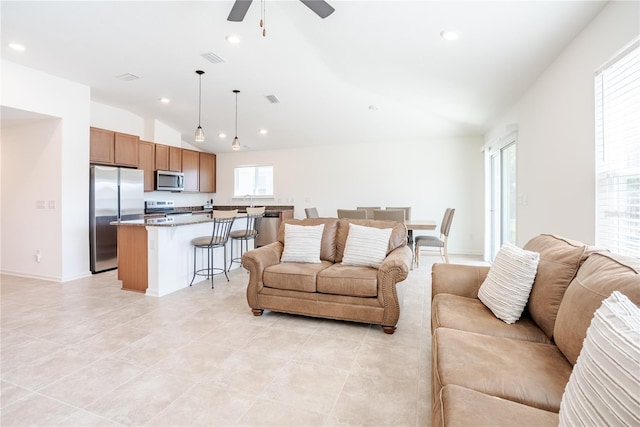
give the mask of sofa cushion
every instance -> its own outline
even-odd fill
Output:
[[[345,245],[342,264],[354,266],[364,266],[378,268],[387,255],[387,250],[392,228],[385,228],[367,227],[354,224],[349,224],[349,233]]]
[[[593,425],[640,425],[640,330],[640,309],[625,296],[616,290],[602,304],[595,314],[587,331],[587,335],[562,399],[560,409],[560,426]]]
[[[334,265],[319,272],[317,278],[317,291],[323,293],[328,294],[352,296],[363,297],[376,297],[378,292],[377,277],[377,270],[373,268],[358,266],[349,266],[341,264],[334,264]]]
[[[609,297],[613,291],[617,290],[628,297],[635,304],[640,306],[640,260],[604,253],[594,253],[588,257],[567,289],[559,309],[554,331],[554,339],[557,345],[571,363],[575,363],[582,347],[586,332],[596,310],[605,298]]]
[[[587,253],[587,248],[585,244],[553,235],[542,234],[533,238],[523,248],[540,254],[536,277],[531,292],[527,308],[532,318],[551,339],[553,335],[555,321],[560,303],[569,284],[574,277],[579,267],[584,260]]]
[[[284,249],[281,258],[281,262],[292,262],[315,263],[320,263],[320,255],[321,241],[324,228],[324,224],[306,226],[291,224],[285,224],[285,240]]]
[[[262,281],[264,286],[277,289],[290,290],[309,292],[316,292],[316,283],[318,273],[334,264],[323,260],[320,264],[300,263],[283,263],[270,266],[264,269]]]
[[[336,237],[336,249],[335,262],[340,263],[343,259],[344,251],[349,232],[349,224],[351,223],[367,227],[386,228],[391,228],[392,230],[387,250],[387,254],[399,247],[406,246],[407,242],[407,230],[405,224],[394,221],[377,220],[355,219],[340,219],[338,225]]]
[[[572,366],[555,345],[485,335],[445,328],[437,328],[433,334],[432,350],[433,387],[434,397],[445,385],[454,384],[508,400],[545,410],[555,412],[559,410],[561,398],[571,373]]]
[[[336,241],[338,225],[338,219],[334,218],[314,218],[312,219],[287,219],[282,222],[278,232],[278,241],[284,245],[285,239],[285,224],[289,224],[309,226],[324,224],[324,228],[322,236],[322,241],[320,251],[320,259],[324,261],[335,262],[336,252]]]
[[[500,319],[509,324],[515,323],[520,317],[527,303],[536,272],[539,259],[539,253],[525,250],[509,243],[504,243],[498,252],[486,278],[479,289],[478,298]]]
[[[523,316],[515,324],[508,324],[497,318],[480,300],[451,294],[438,294],[433,297],[432,304],[432,331],[439,327],[443,327],[490,335],[536,342],[551,343],[551,341],[546,335],[530,318]]]
[[[496,397],[455,385],[447,385],[442,390],[435,402],[432,414],[432,426],[490,426],[494,427],[533,426],[540,427],[549,426],[558,427],[558,414]]]

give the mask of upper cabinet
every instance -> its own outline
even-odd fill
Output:
[[[90,129],[90,162],[94,163],[109,164],[138,167],[138,145],[139,137],[134,135],[130,135],[92,127]]]
[[[139,136],[124,134],[116,132],[114,143],[115,148],[114,152],[115,160],[115,164],[120,165],[138,167],[138,150]]]
[[[114,142],[115,132],[91,127],[90,130],[90,162],[95,163],[114,164]]]
[[[182,148],[160,144],[156,144],[155,153],[156,158],[155,165],[156,170],[182,172]]]
[[[158,170],[165,171],[169,170],[169,146],[160,144],[155,144],[155,169]]]
[[[199,152],[191,150],[182,149],[182,171],[184,174],[184,191],[195,192],[199,192]]]
[[[178,147],[170,146],[169,151],[169,171],[179,172],[183,171],[182,167],[183,157],[182,159],[183,154],[183,150]]]
[[[203,152],[199,152],[199,191],[206,193],[216,193],[216,156],[217,155]]]
[[[138,153],[139,164],[138,168],[144,170],[144,192],[150,192],[155,190],[154,184],[155,158],[155,143],[139,140]]]

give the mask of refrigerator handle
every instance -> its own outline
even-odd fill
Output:
[[[121,186],[119,182],[118,181],[117,190],[117,221],[120,221],[121,219]]]

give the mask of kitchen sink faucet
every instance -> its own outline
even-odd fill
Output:
[[[249,198],[250,203],[250,207],[252,208],[254,207],[253,200],[253,196],[249,194],[248,194],[244,196],[243,201],[244,202],[246,202],[246,199]]]

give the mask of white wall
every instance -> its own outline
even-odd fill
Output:
[[[522,245],[539,233],[553,233],[590,243],[595,242],[595,191],[594,80],[595,70],[640,33],[639,2],[616,2],[608,4],[602,11],[546,70],[535,83],[501,118],[486,137],[487,142],[499,137],[508,123],[518,124],[517,165],[518,206],[517,211],[517,242]]]
[[[1,82],[1,106],[56,118],[13,129],[3,127],[1,147],[3,151],[2,160],[2,271],[60,281],[67,281],[89,274],[88,227],[88,187],[89,175],[87,166],[89,151],[89,100],[90,92],[88,87],[3,60]],[[36,200],[44,200],[48,207],[43,210],[36,208]],[[37,264],[34,251],[41,247],[42,261]]]
[[[290,150],[252,151],[219,154],[217,158],[217,193],[214,197],[214,204],[242,204],[242,199],[233,199],[233,170],[236,165],[274,164],[275,198],[257,202],[267,204],[290,204],[295,206],[295,217],[304,218],[304,207],[316,207],[321,216],[335,216],[337,208],[354,208],[358,206],[412,206],[412,219],[435,219],[439,225],[446,207],[456,207],[450,238],[450,252],[482,254],[483,236],[482,155],[480,151],[483,138],[464,138],[426,141],[421,143],[394,143],[387,145],[354,144],[343,146],[331,145]]]

